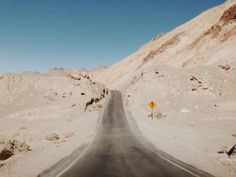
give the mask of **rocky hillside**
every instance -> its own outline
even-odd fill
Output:
[[[98,80],[102,81],[112,87],[120,87],[130,76],[143,69],[157,64],[167,65],[183,69],[193,68],[202,65],[212,65],[216,66],[229,64],[230,65],[236,62],[236,54],[235,50],[236,42],[236,0],[230,0],[221,5],[204,12],[192,20],[168,33],[161,34],[153,39],[133,54],[119,63],[114,65],[97,77]]]
[[[100,83],[92,81],[89,75],[84,72],[73,71],[65,71],[61,68],[50,70],[47,74],[26,72],[20,74],[8,73],[0,74],[0,166],[0,176],[9,177],[15,176],[15,174],[20,177],[28,177],[37,176],[45,170],[55,164],[63,158],[69,155],[79,147],[88,142],[95,135],[95,131],[100,111],[103,106],[108,91],[104,85]]]
[[[231,0],[217,7],[208,10],[192,20],[168,33],[161,34],[142,47],[135,53],[104,71],[100,74],[96,75],[96,79],[104,83],[109,87],[113,89],[118,89],[122,91],[126,109],[132,113],[134,118],[144,135],[156,146],[171,155],[187,163],[191,164],[212,174],[218,177],[224,176],[231,177],[236,177],[236,154],[229,159],[225,153],[236,141],[235,137],[236,131],[236,49],[236,0]],[[151,110],[147,104],[152,100],[157,102],[157,106],[154,110],[153,115]]]
[[[103,84],[96,82],[92,81],[90,77],[85,72],[80,72],[62,73],[62,71],[57,71],[60,73],[50,72],[46,74],[34,73],[26,73],[18,74],[8,73],[0,75],[0,117],[15,115],[13,110],[17,110],[17,114],[19,114],[19,109],[22,113],[22,116],[18,115],[18,118],[27,119],[34,118],[36,113],[33,111],[40,108],[48,110],[49,106],[53,106],[57,109],[58,105],[63,106],[63,104],[70,103],[78,109],[84,111],[89,105],[86,106],[93,98],[97,103],[105,97],[106,88]],[[62,110],[61,108],[57,110]]]

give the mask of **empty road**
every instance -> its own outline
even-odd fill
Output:
[[[82,156],[82,157],[75,162],[58,176],[65,177],[210,177],[210,175],[187,165],[182,166],[182,163],[172,162],[173,159],[167,159],[163,158],[149,149],[148,147],[143,144],[142,137],[137,135],[131,129],[124,110],[122,99],[122,94],[118,91],[111,91],[103,112],[101,114],[101,118],[99,128],[94,140]]]

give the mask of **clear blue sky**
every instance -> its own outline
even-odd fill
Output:
[[[0,0],[0,72],[13,71],[13,72],[26,71],[45,71],[53,67],[76,68],[84,67],[91,68],[101,65],[110,65],[115,63],[132,53],[145,43],[161,32],[166,32],[189,20],[203,11],[209,8],[224,2],[224,0],[173,0],[169,1],[163,0]]]

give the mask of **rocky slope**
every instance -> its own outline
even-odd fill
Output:
[[[92,81],[89,75],[84,72],[65,72],[61,68],[44,74],[27,72],[19,74],[8,73],[0,74],[0,175],[6,177],[11,177],[16,175],[20,177],[30,177],[35,176],[47,169],[85,143],[89,142],[94,134],[100,110],[103,104],[107,91],[106,87],[100,83]]]
[[[231,0],[221,5],[204,12],[192,20],[168,33],[161,34],[150,41],[133,54],[119,63],[112,66],[96,78],[107,84],[111,87],[119,87],[132,75],[139,71],[152,65],[160,64],[172,66],[177,68],[186,69],[195,67],[201,65],[216,66],[220,64],[226,64],[235,63],[236,53],[235,54],[236,38],[236,18],[235,20],[236,13],[235,8],[236,0]]]
[[[204,12],[192,20],[168,33],[161,34],[150,41],[133,54],[120,62],[112,66],[98,75],[96,75],[96,79],[104,83],[109,87],[113,89],[119,89],[123,92],[126,108],[130,110],[142,131],[156,146],[177,158],[211,173],[216,176],[221,176],[234,177],[236,174],[236,156],[229,158],[225,153],[221,154],[217,152],[224,152],[236,143],[235,135],[236,131],[236,54],[235,50],[236,42],[236,0],[230,0],[221,5],[208,10]],[[157,106],[154,110],[154,120],[151,119],[151,110],[148,106],[148,102],[152,100],[157,101]]]

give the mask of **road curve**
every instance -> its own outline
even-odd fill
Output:
[[[184,167],[177,163],[172,163],[171,159],[165,159],[152,151],[140,141],[140,136],[136,136],[133,132],[130,127],[124,110],[121,93],[118,91],[111,91],[101,117],[99,128],[94,140],[80,159],[75,162],[60,175],[60,177],[208,177],[212,176],[197,169],[192,170],[193,167],[186,165]]]

